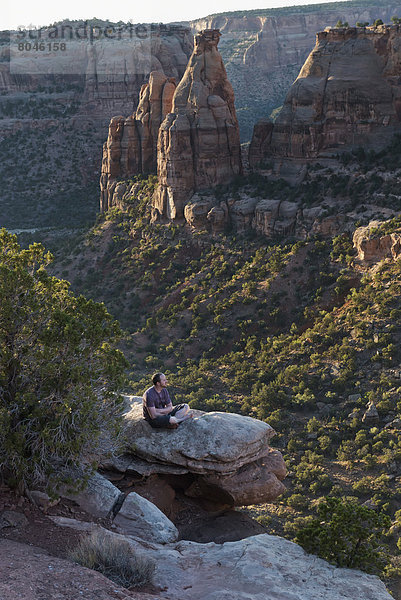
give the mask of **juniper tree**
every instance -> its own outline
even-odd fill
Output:
[[[362,569],[368,572],[377,572],[383,568],[387,559],[383,544],[383,538],[391,523],[390,517],[383,513],[377,513],[373,510],[352,501],[348,501],[333,497],[327,497],[318,507],[318,517],[299,530],[295,539],[307,552],[315,554],[336,565],[342,567]]]
[[[0,233],[0,471],[8,480],[21,487],[41,482],[53,483],[66,477],[72,470],[83,466],[82,472],[89,472],[95,465],[100,453],[112,448],[116,441],[120,422],[121,400],[114,392],[121,385],[125,363],[124,357],[112,344],[120,328],[103,305],[74,294],[69,288],[69,283],[49,275],[46,268],[53,258],[40,243],[21,249],[15,236],[2,229]]]

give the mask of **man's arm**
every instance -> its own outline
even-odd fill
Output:
[[[145,393],[144,398],[145,403],[147,411],[152,420],[158,416],[165,415],[172,411],[173,408],[169,394],[166,389],[167,394],[164,401],[167,401],[167,405],[163,408],[156,408],[154,400],[149,393]]]
[[[173,407],[171,402],[164,408],[162,408],[148,407],[148,411],[151,417],[151,418],[155,418],[157,416],[165,415],[172,411]]]

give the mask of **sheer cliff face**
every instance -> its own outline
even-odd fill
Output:
[[[379,18],[389,24],[392,16],[400,14],[400,3],[389,0],[382,0],[382,3],[351,2],[334,4],[285,7],[267,10],[248,11],[238,15],[232,13],[211,16],[191,22],[192,27],[197,30],[218,28],[223,35],[219,46],[235,95],[237,112],[239,116],[242,141],[251,140],[253,126],[256,121],[270,115],[273,109],[282,106],[287,92],[315,44],[316,33],[329,26],[334,27],[339,20],[346,21],[353,26],[357,21],[370,23]]]
[[[123,59],[126,66],[126,71],[113,72],[113,63],[109,67],[109,72],[99,71],[99,65],[102,57],[93,52],[89,54],[85,82],[85,88],[81,105],[81,112],[96,116],[105,115],[110,118],[110,111],[115,111],[111,114],[129,114],[133,109],[144,79],[143,74],[137,72],[138,68],[136,64],[140,62],[141,58],[135,54],[129,44],[121,47],[119,57],[119,65]],[[150,61],[151,71],[158,71],[164,73],[169,77],[173,77],[178,81],[184,73],[188,59],[192,51],[192,42],[189,28],[178,26],[169,26],[168,34],[153,32],[150,44],[147,50],[151,52]]]
[[[371,5],[342,5],[333,9],[323,5],[319,6],[319,10],[312,6],[271,9],[271,15],[264,15],[262,9],[260,16],[250,13],[240,16],[220,14],[196,20],[191,23],[192,28],[198,30],[209,28],[218,28],[224,36],[224,40],[243,42],[245,35],[250,44],[241,44],[241,62],[249,68],[259,68],[266,73],[271,73],[275,70],[294,64],[302,65],[313,46],[316,32],[321,31],[327,26],[334,27],[338,20],[347,21],[352,25],[358,21],[371,23],[376,19],[380,18],[385,22],[390,22],[392,15],[399,14],[400,8],[399,3],[392,3],[385,1]]]
[[[387,144],[394,133],[401,130],[401,26],[383,27],[374,29],[366,28],[332,29],[317,34],[316,46],[310,54],[286,97],[284,105],[273,127],[270,122],[259,123],[255,129],[250,151],[250,163],[253,167],[267,157],[312,158],[329,156],[356,146],[366,145],[377,148]]]
[[[220,36],[219,30],[206,30],[196,35],[194,50],[183,77],[174,94],[171,113],[167,115],[159,130],[157,168],[159,179],[159,185],[155,194],[153,219],[183,219],[185,204],[197,190],[207,189],[228,182],[242,171],[238,123],[234,105],[234,94],[217,47]]]
[[[176,87],[174,78],[167,77],[163,72],[155,71],[150,74],[148,83],[143,85],[140,92],[138,107],[135,113],[127,118],[120,116],[113,117],[110,122],[108,138],[103,147],[103,156],[100,182],[101,194],[100,205],[101,211],[107,210],[116,203],[118,199],[115,195],[118,180],[138,174],[156,173],[156,151],[159,126],[165,117],[172,109],[172,99]]]

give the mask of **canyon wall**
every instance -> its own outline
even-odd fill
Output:
[[[378,17],[388,24],[393,15],[401,15],[401,1],[394,1],[371,4],[363,2],[353,1],[324,5],[295,6],[262,10],[245,11],[214,15],[191,22],[192,29],[219,28],[222,34],[220,49],[235,94],[242,141],[251,140],[254,122],[264,117],[269,117],[272,110],[282,105],[286,94],[314,45],[317,32],[324,30],[327,26],[334,27],[339,19],[353,27],[357,21],[373,23]]]
[[[145,50],[126,41],[112,41],[105,57],[101,43],[81,43],[76,39],[68,40],[67,52],[55,53],[51,60],[52,73],[44,74],[45,58],[43,52],[43,65],[32,60],[34,50],[32,41],[25,74],[16,72],[14,63],[10,61],[10,36],[0,32],[0,177],[2,184],[0,195],[0,225],[13,229],[53,226],[74,227],[93,220],[98,209],[97,188],[102,160],[101,147],[106,137],[110,119],[115,115],[131,115],[136,112],[139,93],[148,80],[150,71],[161,72],[166,78],[180,80],[192,51],[192,36],[189,28],[181,25],[148,25]],[[154,160],[145,144],[142,161],[147,172],[149,162]],[[144,120],[144,116],[139,118],[143,126],[144,134],[153,135],[154,131]],[[147,101],[143,98],[143,111]]]
[[[401,25],[389,26],[330,29],[317,34],[315,47],[310,54],[286,97],[283,107],[273,125],[267,120],[256,125],[248,156],[252,167],[270,158],[310,159],[334,156],[339,152],[359,146],[370,146],[376,150],[389,144],[394,133],[401,132]]]

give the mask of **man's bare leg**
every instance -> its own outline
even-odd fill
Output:
[[[177,424],[184,422],[184,421],[193,417],[193,413],[189,413],[183,417],[179,418],[178,418],[174,416],[170,417],[170,423]]]

